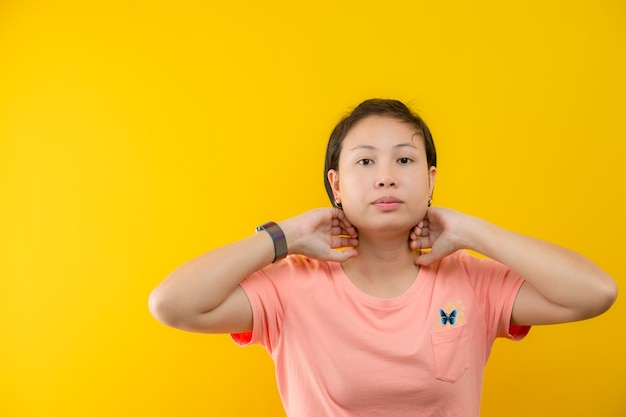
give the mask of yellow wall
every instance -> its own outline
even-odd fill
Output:
[[[498,224],[570,247],[588,255],[624,285],[625,187],[626,8],[622,0],[505,2],[499,1],[295,1],[235,2],[115,0],[105,2],[4,0],[0,7],[0,416],[283,416],[276,392],[271,361],[261,348],[237,348],[227,337],[189,334],[166,328],[151,318],[146,307],[148,293],[171,269],[197,254],[252,233],[256,225],[328,204],[322,184],[322,158],[329,131],[346,109],[371,96],[394,97],[410,102],[430,123],[441,155],[435,203],[482,216]],[[523,343],[498,341],[486,372],[483,416],[624,416],[624,300],[620,298],[610,313],[589,322],[536,328]]]

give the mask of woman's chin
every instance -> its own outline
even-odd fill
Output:
[[[353,224],[359,232],[359,238],[364,234],[373,235],[378,235],[384,237],[396,236],[404,236],[408,235],[413,227],[418,223],[417,221],[413,222],[388,221],[382,222],[370,222],[357,225]]]

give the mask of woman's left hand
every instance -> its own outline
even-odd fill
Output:
[[[432,263],[465,247],[463,243],[462,234],[463,219],[466,215],[450,209],[439,207],[430,207],[427,212],[424,219],[411,230],[409,245],[412,250],[423,250],[422,254],[415,258],[415,263],[419,265],[427,265]],[[427,251],[423,251],[425,249],[431,249]]]
[[[541,240],[503,229],[479,218],[441,207],[431,207],[427,211],[423,220],[414,227],[410,234],[409,245],[412,250],[428,250],[414,259],[416,265],[428,265],[461,249],[472,250],[505,265],[525,280],[517,294],[510,322],[515,325],[530,325],[568,322],[586,319],[604,313],[614,302],[618,292],[615,281],[588,259],[577,253]]]

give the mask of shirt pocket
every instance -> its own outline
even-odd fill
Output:
[[[456,382],[467,370],[469,365],[468,350],[468,346],[469,336],[466,330],[466,325],[460,325],[433,332],[431,334],[431,341],[433,354],[435,377],[440,380],[450,382]]]

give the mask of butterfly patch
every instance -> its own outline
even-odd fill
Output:
[[[444,326],[448,323],[453,326],[456,322],[457,316],[457,310],[455,309],[453,310],[448,314],[442,309],[439,310],[440,314],[441,322]]]
[[[440,330],[450,329],[454,327],[462,326],[466,324],[466,308],[462,300],[458,299],[455,301],[450,301],[439,305],[432,313],[434,327]]]

